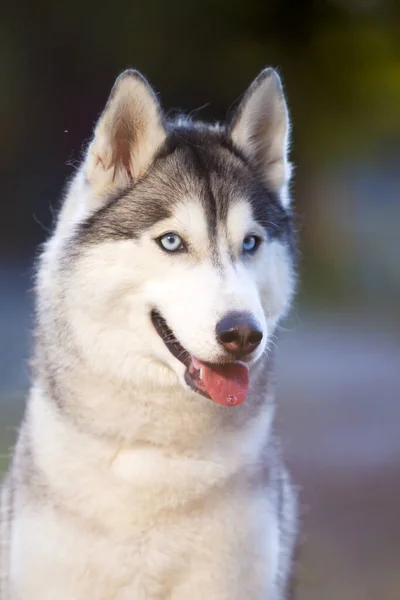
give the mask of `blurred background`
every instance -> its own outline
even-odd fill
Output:
[[[164,107],[196,112],[200,118],[221,119],[263,66],[277,66],[283,78],[293,121],[292,157],[296,167],[293,190],[301,248],[301,283],[295,307],[282,332],[279,359],[279,428],[283,436],[285,453],[301,496],[302,546],[297,571],[299,600],[397,600],[400,596],[400,140],[400,3],[396,0],[263,0],[160,0],[68,1],[7,2],[0,24],[0,64],[2,68],[1,125],[2,200],[0,210],[0,472],[5,470],[29,378],[30,329],[32,324],[32,265],[39,245],[44,240],[62,193],[64,180],[71,175],[118,73],[129,66],[140,69],[160,93]]]

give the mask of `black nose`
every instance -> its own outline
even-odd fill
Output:
[[[217,324],[216,331],[217,337],[219,341],[229,353],[233,354],[239,357],[245,356],[255,350],[262,340],[263,334],[259,324],[249,313],[239,312],[233,312],[228,314]]]

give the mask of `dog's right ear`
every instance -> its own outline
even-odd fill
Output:
[[[166,135],[161,110],[153,90],[139,72],[132,70],[127,70],[120,75],[115,83],[106,106],[96,126],[93,139],[89,147],[85,164],[86,178],[92,189],[93,196],[98,204],[111,194],[126,187],[141,178],[150,165],[157,150],[165,139]]]
[[[282,202],[286,207],[289,201],[287,191],[291,168],[288,159],[289,119],[288,112],[280,78],[274,69],[268,68],[262,71],[249,88],[234,115],[233,120],[230,125],[230,134],[233,142],[240,149],[259,172],[270,189],[279,193]]]

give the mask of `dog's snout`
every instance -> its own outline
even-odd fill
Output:
[[[261,328],[257,321],[253,318],[251,314],[242,312],[233,312],[228,314],[218,322],[216,329],[217,339],[224,347],[226,351],[239,357],[247,355],[254,351],[261,342],[263,335]]]

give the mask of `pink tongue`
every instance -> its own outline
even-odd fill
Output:
[[[205,390],[214,402],[224,406],[234,406],[243,403],[247,396],[249,384],[249,373],[248,368],[244,363],[238,362],[221,365],[211,365],[203,363],[192,356],[192,363],[195,369],[201,369],[201,378],[199,382],[199,388]]]

